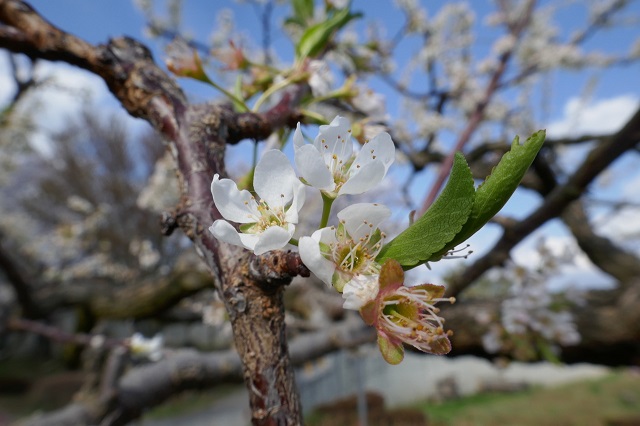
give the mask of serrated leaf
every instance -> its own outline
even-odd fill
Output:
[[[474,203],[475,188],[471,172],[462,154],[456,153],[451,173],[447,184],[438,198],[425,214],[394,239],[384,246],[376,259],[377,262],[382,264],[387,259],[395,259],[407,270],[424,263],[436,253],[440,252],[460,231],[468,219]]]
[[[515,137],[511,145],[511,149],[504,155],[489,175],[476,191],[475,200],[469,219],[460,232],[445,248],[445,252],[468,239],[487,223],[507,202],[516,189],[541,148],[545,138],[545,130],[540,130],[528,138],[524,144],[520,144],[518,136]]]
[[[335,31],[345,26],[348,22],[361,16],[361,14],[351,14],[349,9],[345,8],[338,11],[329,18],[324,21],[307,28],[301,37],[296,48],[296,54],[298,59],[302,59],[308,57],[313,57],[319,54],[325,48],[327,43]]]

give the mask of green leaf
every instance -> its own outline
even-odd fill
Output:
[[[545,130],[540,130],[529,137],[522,146],[517,135],[513,140],[510,151],[505,154],[489,175],[476,191],[475,201],[469,219],[462,229],[445,248],[445,252],[468,239],[487,223],[506,203],[516,189],[541,148],[545,138]]]
[[[291,1],[296,20],[303,25],[307,22],[313,18],[314,8],[314,0],[293,0]]]
[[[338,11],[324,21],[307,28],[301,37],[296,48],[296,55],[299,60],[308,57],[313,57],[319,54],[326,46],[329,40],[334,33],[352,20],[360,17],[362,14],[351,14],[349,9],[345,8]]]
[[[447,184],[438,198],[425,214],[399,235],[383,247],[376,260],[380,265],[387,259],[396,259],[405,270],[410,269],[429,260],[434,254],[440,252],[460,231],[467,220],[473,207],[475,190],[472,174],[462,154],[456,153],[451,173]]]

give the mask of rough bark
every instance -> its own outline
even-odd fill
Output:
[[[175,81],[156,65],[148,49],[131,38],[116,38],[103,45],[94,46],[51,25],[24,1],[2,0],[0,4],[0,47],[35,58],[67,62],[99,75],[122,105],[133,116],[145,119],[166,139],[178,165],[178,176],[182,197],[172,216],[176,224],[193,242],[212,273],[213,280],[228,309],[234,332],[234,341],[243,364],[245,382],[249,389],[254,425],[301,425],[301,414],[285,337],[282,287],[263,286],[263,281],[248,273],[246,269],[252,257],[241,249],[219,243],[207,230],[208,226],[220,216],[213,204],[209,187],[215,172],[225,177],[224,156],[225,145],[246,138],[264,139],[273,129],[292,123],[298,117],[294,110],[297,96],[285,96],[279,104],[264,114],[236,114],[228,107],[210,104],[191,105]]]

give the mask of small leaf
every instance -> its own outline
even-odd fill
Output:
[[[301,37],[296,48],[297,59],[302,59],[308,57],[313,57],[319,54],[326,46],[334,32],[345,26],[349,22],[354,19],[359,18],[362,14],[351,14],[349,9],[345,8],[338,11],[329,18],[324,21],[307,28]]]
[[[386,362],[393,365],[397,365],[403,360],[404,356],[404,351],[403,344],[398,341],[394,342],[387,336],[383,334],[379,333],[378,336],[378,345],[381,353]]]
[[[314,0],[292,0],[293,10],[295,15],[296,21],[303,25],[307,22],[313,18],[314,8]]]
[[[440,252],[460,231],[467,220],[473,206],[475,189],[472,174],[462,154],[456,153],[449,181],[438,198],[426,213],[399,235],[383,247],[376,260],[381,264],[387,259],[396,259],[405,270],[410,269],[429,260],[434,254]]]
[[[510,151],[505,154],[489,175],[476,191],[475,201],[469,219],[462,229],[445,248],[444,253],[468,239],[487,223],[506,203],[516,189],[541,148],[545,138],[545,130],[540,130],[527,139],[525,143],[521,145],[517,136],[513,140]]]

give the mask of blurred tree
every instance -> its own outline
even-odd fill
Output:
[[[229,11],[221,11],[212,38],[206,43],[184,37],[181,1],[170,1],[167,19],[159,15],[152,1],[137,2],[148,21],[149,35],[165,45],[169,71],[210,85],[224,95],[226,103],[191,103],[183,90],[153,58],[149,49],[131,38],[117,38],[96,46],[54,27],[22,0],[0,0],[0,48],[27,57],[25,74],[12,67],[17,92],[2,111],[0,149],[13,168],[0,170],[3,193],[0,251],[0,266],[18,301],[20,310],[1,300],[0,329],[27,331],[87,347],[85,369],[103,372],[88,381],[84,398],[29,424],[125,424],[177,392],[243,378],[249,390],[253,424],[302,424],[301,412],[293,377],[293,365],[342,347],[355,346],[375,339],[373,331],[340,310],[342,298],[320,286],[297,283],[286,301],[295,335],[289,342],[285,327],[284,287],[295,277],[310,275],[297,252],[274,250],[259,256],[213,237],[208,228],[227,206],[213,203],[210,186],[214,175],[229,176],[224,150],[244,140],[265,141],[270,148],[283,148],[297,124],[328,124],[336,114],[352,119],[351,135],[361,144],[383,131],[390,132],[408,180],[388,185],[382,193],[404,197],[403,214],[417,209],[417,218],[431,206],[447,178],[457,151],[464,151],[474,177],[483,180],[508,150],[514,134],[530,134],[548,120],[551,75],[568,70],[604,74],[619,67],[638,67],[637,20],[629,18],[632,2],[618,0],[575,6],[581,11],[572,31],[563,31],[553,18],[563,9],[531,0],[497,2],[480,29],[468,3],[448,3],[429,15],[418,1],[397,1],[402,23],[389,37],[376,22],[364,30],[357,22],[364,17],[347,1],[290,0],[282,29],[273,26],[280,1],[248,1],[260,17],[260,43],[253,44],[236,29]],[[447,296],[458,296],[461,302],[440,312],[454,332],[453,353],[630,364],[640,355],[639,260],[629,241],[614,241],[594,226],[595,208],[589,191],[620,157],[634,162],[640,135],[640,113],[637,102],[630,104],[625,125],[602,134],[570,133],[550,137],[521,184],[538,198],[517,218],[498,216],[494,221],[503,230],[496,243],[448,277]],[[211,286],[216,289],[233,330],[235,349],[208,354],[181,350],[161,355],[158,341],[135,336],[123,341],[104,336],[98,326],[87,334],[62,332],[41,322],[64,306],[81,306],[96,319],[153,317]],[[128,114],[148,121],[157,133],[130,140],[121,121],[90,110],[51,139],[51,153],[31,152],[14,135],[30,140],[35,115],[19,110],[24,98],[42,83],[30,67],[42,60],[64,61],[100,76]],[[612,290],[590,292],[582,298],[550,294],[547,283],[560,267],[583,255],[618,283]],[[560,219],[579,248],[566,258],[540,244],[537,266],[520,265],[511,258],[518,243],[553,219]],[[624,34],[625,48],[602,51],[592,40],[613,29]],[[383,95],[375,90],[384,82],[399,97],[400,111],[388,114]],[[291,40],[292,56],[286,59],[273,46],[275,31]],[[129,364],[134,355],[146,354],[155,362],[142,368]],[[196,250],[186,249],[182,237],[163,238],[179,228]],[[253,168],[238,183],[253,190]],[[209,321],[220,321],[220,310],[203,310]],[[204,260],[198,267],[188,260],[195,252]],[[588,82],[580,96],[585,98],[593,86]],[[625,209],[637,207],[620,197]],[[316,210],[300,217],[318,217]]]

